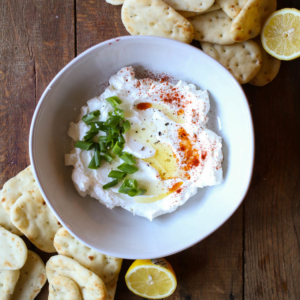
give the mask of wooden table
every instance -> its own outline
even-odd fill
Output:
[[[248,300],[262,299],[267,300],[300,300],[300,239],[300,98],[300,85],[299,81],[300,59],[290,62],[283,62],[279,76],[271,84],[262,88],[246,85],[244,87],[250,103],[255,126],[256,142],[256,159],[252,184],[245,201],[231,219],[208,238],[191,248],[168,258],[177,273],[179,287],[170,299],[233,300],[243,299]],[[108,4],[103,0],[0,0],[0,170],[1,174],[0,185],[30,164],[28,153],[28,135],[32,115],[42,93],[55,74],[77,55],[93,45],[114,37],[128,35],[120,20],[120,8]],[[116,296],[117,300],[139,299],[125,287],[124,275],[132,261],[124,261]],[[279,0],[279,7],[295,7],[300,9],[299,0]],[[45,287],[37,299],[47,299],[47,291]]]

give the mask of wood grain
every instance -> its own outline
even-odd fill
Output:
[[[107,3],[103,0],[76,0],[77,40],[77,53],[79,54],[90,47],[99,43],[106,40],[129,34],[124,27],[121,20],[121,6],[114,6]]]
[[[283,62],[278,76],[272,83],[262,88],[254,88],[250,86],[245,86],[245,90],[250,102],[255,126],[256,142],[256,160],[252,184],[244,203],[245,211],[244,227],[245,231],[245,282],[245,300],[289,300],[300,299],[300,287],[298,278],[300,277],[300,245],[299,241],[300,227],[300,211],[299,207],[300,191],[300,143],[299,139],[300,127],[300,111],[299,96],[300,90],[299,79],[300,59],[290,62]],[[300,9],[299,1],[278,1],[279,9],[285,7],[294,7]]]
[[[1,128],[0,135],[0,187],[6,181],[30,164],[28,152],[28,141],[31,119],[36,105],[42,93],[48,84],[61,68],[69,62],[75,55],[74,16],[74,0],[59,1],[45,0],[9,0],[0,2],[0,92],[0,124]],[[49,255],[38,250],[26,240],[28,247],[39,254],[46,263]],[[36,299],[43,300],[48,299],[47,285]]]
[[[244,88],[251,104],[256,134],[256,160],[252,184],[244,203],[229,221],[213,234],[202,242],[182,252],[167,258],[175,269],[178,279],[178,289],[169,299],[184,300],[196,299],[215,300],[257,300],[300,300],[300,286],[298,282],[300,274],[300,201],[300,144],[299,140],[300,124],[299,77],[300,59],[291,62],[284,62],[278,77],[268,86],[261,88],[245,85]],[[44,89],[57,72],[75,56],[90,47],[105,40],[128,34],[120,20],[121,7],[109,5],[103,0],[0,0],[0,127],[0,188],[6,180],[15,175],[29,164],[28,149],[28,134],[33,111]],[[132,261],[124,261],[117,290],[116,300],[139,299],[126,288],[124,276]],[[278,0],[279,7],[295,7],[300,9],[299,0]],[[36,299],[44,300],[48,298],[47,287]],[[34,249],[46,261],[50,256]]]

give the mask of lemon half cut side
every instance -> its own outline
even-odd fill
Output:
[[[141,297],[149,299],[162,299],[167,297],[171,295],[175,290],[177,285],[177,281],[176,276],[173,269],[169,263],[163,258],[159,259],[149,260],[136,260],[131,266],[128,270],[125,276],[126,285],[133,293]]]
[[[261,38],[262,44],[265,50],[271,55],[275,57],[280,60],[291,60],[300,57],[300,10],[290,8],[286,8],[281,10],[277,11],[270,15],[265,24],[262,31]]]

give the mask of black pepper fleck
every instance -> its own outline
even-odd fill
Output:
[[[165,126],[168,126],[169,124],[170,123],[166,123]]]

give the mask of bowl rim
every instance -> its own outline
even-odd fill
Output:
[[[118,257],[120,257],[120,254],[113,251],[109,252],[100,250],[92,246],[87,243],[73,231],[61,217],[59,213],[53,207],[50,200],[47,197],[39,180],[37,169],[35,164],[35,160],[33,152],[34,132],[38,114],[48,93],[51,88],[61,76],[67,70],[88,54],[98,48],[123,40],[148,40],[151,44],[151,41],[160,40],[164,41],[179,47],[186,47],[193,51],[200,51],[205,56],[207,60],[211,60],[215,64],[217,63],[219,66],[231,79],[235,83],[236,87],[244,98],[245,108],[247,108],[249,116],[249,126],[251,135],[249,138],[251,141],[251,146],[249,158],[251,167],[248,171],[247,178],[247,184],[245,184],[244,190],[230,214],[225,218],[211,231],[202,237],[196,239],[191,243],[181,246],[179,245],[177,248],[170,251],[163,251],[156,257],[152,257],[150,258],[165,257],[178,253],[187,249],[202,241],[222,226],[237,210],[242,203],[249,190],[251,183],[254,168],[255,152],[255,137],[253,120],[250,106],[246,95],[242,87],[230,72],[222,65],[218,61],[211,57],[200,49],[192,45],[183,43],[175,40],[161,37],[151,36],[121,36],[104,41],[89,48],[74,58],[56,74],[54,78],[50,82],[42,94],[35,109],[31,123],[29,137],[29,154],[33,172],[42,195],[52,212],[62,225],[66,229],[78,240],[90,248],[107,255]],[[122,259],[149,259],[148,255],[144,256],[142,252],[140,255],[123,255]]]

